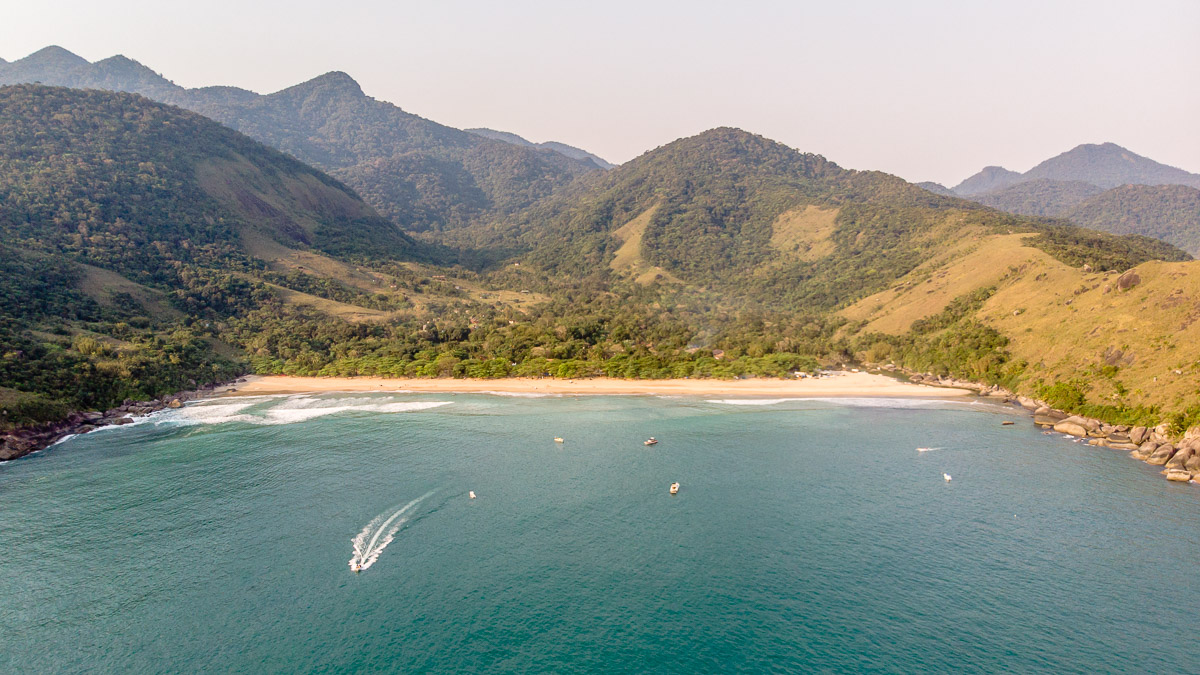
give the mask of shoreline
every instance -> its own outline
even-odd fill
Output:
[[[628,395],[733,396],[832,398],[947,398],[974,394],[969,389],[908,383],[884,375],[838,371],[826,377],[787,380],[762,378],[737,380],[700,379],[634,380],[607,378],[585,378],[566,380],[550,378],[508,378],[490,379],[339,377],[249,376],[216,394],[220,396],[245,396],[342,392],[431,393],[485,393],[571,395]]]

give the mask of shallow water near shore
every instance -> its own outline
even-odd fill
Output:
[[[392,671],[495,672],[835,671],[1196,672],[1191,626],[1200,608],[1193,561],[1200,552],[1200,487],[1166,482],[1155,467],[1039,432],[1014,409],[970,401],[668,398],[643,396],[548,396],[323,394],[212,400],[70,440],[21,460],[0,464],[0,672],[125,671]],[[360,575],[349,568],[357,546],[376,556]]]

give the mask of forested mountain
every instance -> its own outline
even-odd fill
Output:
[[[1188,185],[1200,188],[1200,176],[1177,168],[1168,166],[1134,153],[1113,143],[1080,145],[1069,151],[1044,161],[1023,174],[1025,180],[1042,179],[1086,182],[1107,189],[1129,184],[1150,185]]]
[[[953,188],[956,193],[985,205],[1012,213],[1067,218],[1082,226],[1105,231],[1149,236],[1196,251],[1195,216],[1188,211],[1190,192],[1170,189],[1142,189],[1148,186],[1187,186],[1200,189],[1200,175],[1158,163],[1111,143],[1082,145],[1043,162],[1022,174],[991,166]]]
[[[962,196],[968,196],[1003,189],[1013,185],[1025,179],[1020,174],[998,166],[989,166],[972,176],[967,178],[952,189],[955,194]]]
[[[382,214],[409,231],[449,229],[517,211],[571,183],[576,177],[599,169],[589,160],[574,159],[553,150],[518,146],[437,124],[365,95],[355,81],[344,73],[333,72],[265,97],[234,87],[180,88],[131,59],[119,56],[92,64],[58,47],[49,47],[22,59],[0,66],[0,84],[38,81],[44,84],[129,91],[196,111],[328,172],[347,183]]]
[[[1147,239],[1119,240],[1056,224],[1013,217],[958,199],[941,197],[888,174],[844,170],[821,156],[802,153],[764,138],[735,129],[716,129],[657,149],[541,203],[504,222],[456,231],[455,244],[478,248],[515,247],[523,263],[556,278],[627,278],[665,289],[711,289],[721,302],[781,311],[822,312],[885,286],[953,243],[963,229],[1041,233],[1037,244],[1076,263],[1117,270],[1151,258],[1180,259],[1180,252]]]
[[[602,169],[610,169],[617,166],[594,154],[573,146],[562,143],[551,141],[539,143],[534,143],[516,134],[484,128],[474,128],[465,130],[470,133],[524,147],[532,147],[548,149],[578,160],[590,160]]]
[[[414,242],[333,178],[199,115],[130,94],[29,85],[0,87],[0,324],[0,387],[19,387],[73,406],[106,405],[130,395],[142,397],[235,371],[236,365],[219,356],[202,332],[187,327],[196,320],[226,317],[265,302],[270,293],[250,278],[267,270],[252,252],[264,248],[321,252],[347,257],[405,259],[414,256]],[[77,346],[63,350],[59,338],[38,338],[35,327]]]
[[[1200,190],[1191,187],[1176,185],[1149,186],[1141,185],[1126,185],[1106,191],[1064,212],[1063,216],[1085,227],[1120,234],[1139,234],[1163,240],[1196,255],[1200,254]]]
[[[1007,212],[1025,215],[1040,216],[1058,216],[1077,205],[1103,192],[1103,188],[1081,181],[1064,181],[1045,179],[1035,179],[1018,183],[1013,186],[970,196],[973,201]]]

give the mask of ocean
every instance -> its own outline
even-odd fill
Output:
[[[1038,431],[1019,410],[978,401],[745,399],[630,396],[327,394],[209,400],[76,438],[0,468],[0,671],[7,672],[730,672],[1199,672],[1194,645],[1200,488],[1166,482],[1155,467]]]

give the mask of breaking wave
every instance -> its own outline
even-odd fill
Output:
[[[384,399],[357,397],[332,399],[303,396],[293,396],[267,408],[262,400],[230,402],[200,403],[158,413],[148,418],[157,424],[192,425],[209,425],[238,422],[260,425],[283,425],[301,422],[316,418],[345,412],[390,413],[414,412],[449,405],[450,401],[399,401]]]

